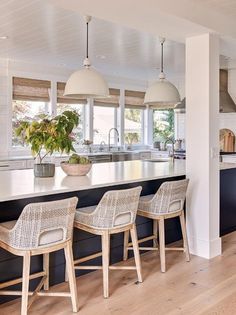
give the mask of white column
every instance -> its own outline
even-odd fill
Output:
[[[85,106],[85,139],[88,140],[92,140],[93,142],[93,106],[94,102],[92,98],[91,98],[87,100],[88,102]]]
[[[147,106],[147,107],[144,111],[144,144],[147,145],[153,145],[153,110],[151,109]]]
[[[186,172],[187,176],[190,180],[190,185],[187,200],[187,226],[191,253],[207,258],[211,258],[221,254],[221,240],[219,236],[219,148],[219,40],[217,35],[213,34],[206,34],[198,36],[192,37],[186,40],[186,152],[187,156],[186,163]]]
[[[125,122],[124,120],[125,102],[125,91],[122,87],[122,89],[120,89],[120,92],[119,107],[117,111],[118,113],[117,120],[117,128],[119,132],[120,138],[120,145],[123,146],[124,144],[124,127]]]

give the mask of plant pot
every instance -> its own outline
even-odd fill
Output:
[[[82,176],[87,175],[90,170],[92,166],[92,164],[91,163],[85,164],[72,164],[65,162],[61,162],[61,167],[62,169],[67,175],[72,176]]]
[[[34,164],[34,176],[37,177],[43,177],[41,178],[48,177],[54,177],[55,173],[55,164],[51,163],[43,163],[41,164]]]

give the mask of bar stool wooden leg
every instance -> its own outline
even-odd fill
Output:
[[[30,262],[31,258],[30,256],[30,252],[26,252],[24,256],[23,257],[23,267],[22,286],[22,294],[21,311],[21,315],[27,315],[28,301],[29,282],[30,278]]]
[[[49,253],[45,253],[44,255],[43,253],[43,269],[46,274],[46,278],[44,284],[44,290],[49,290]]]
[[[158,235],[158,223],[156,219],[153,219],[153,234],[155,238],[153,240],[153,247],[157,248],[158,247],[158,243],[157,239]]]
[[[104,298],[108,298],[109,296],[109,269],[110,243],[110,236],[108,231],[105,231],[102,236],[102,254],[103,280],[103,288]]]
[[[123,256],[123,260],[127,260],[128,258],[128,250],[129,234],[129,230],[128,230],[124,232],[124,243]]]
[[[68,282],[69,281],[67,271],[67,267],[65,263],[65,282]],[[72,254],[73,252],[73,242],[74,230],[73,230],[71,238],[72,250]]]
[[[186,229],[186,225],[185,221],[184,212],[182,212],[182,214],[178,217],[180,217],[180,221],[181,227],[183,238],[183,245],[186,257],[186,260],[189,261],[190,261],[190,256],[188,242]]]
[[[161,271],[162,272],[164,273],[166,271],[165,254],[165,232],[164,219],[160,219],[158,220],[159,230],[159,241],[160,253]]]
[[[78,306],[78,300],[77,291],[75,274],[73,258],[72,246],[72,242],[70,241],[69,241],[64,249],[66,261],[67,271],[71,296],[72,306],[73,312],[78,312],[79,307]]]
[[[141,267],[141,263],[139,249],[137,234],[136,227],[134,224],[133,226],[130,230],[132,243],[133,244],[133,248],[135,261],[136,267],[138,278],[138,280],[140,283],[143,282],[142,277]]]

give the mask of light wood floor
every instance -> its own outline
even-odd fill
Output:
[[[193,256],[190,263],[185,262],[184,255],[180,252],[167,252],[167,271],[164,275],[160,271],[160,263],[156,252],[150,252],[143,255],[142,260],[144,280],[143,284],[136,284],[136,273],[132,271],[110,271],[110,289],[111,297],[108,299],[103,299],[102,294],[102,275],[101,271],[96,271],[77,279],[80,310],[78,314],[83,315],[124,315],[128,314],[143,315],[193,315],[197,314],[206,315],[232,315],[236,314],[236,232],[223,237],[223,255],[219,257],[209,260]],[[67,315],[72,314],[70,300],[66,298],[58,298],[40,297],[32,306],[28,315]],[[4,305],[0,305],[0,315],[14,315],[19,314],[20,308],[20,302],[17,300]],[[63,290],[67,284],[61,284],[52,288],[55,290]],[[129,260],[130,265],[134,260]]]

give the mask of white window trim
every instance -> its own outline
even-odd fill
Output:
[[[113,107],[114,111],[114,117],[113,126],[115,126],[111,128],[117,128],[119,133],[119,139],[121,139],[120,131],[118,127],[118,109],[117,107]],[[117,137],[115,137],[115,141],[114,145],[116,146],[118,145],[120,146],[121,144],[117,142]],[[96,148],[100,146],[100,144],[94,144],[92,145]],[[94,111],[92,114],[93,126],[94,124]],[[107,141],[105,141],[106,145],[108,145],[108,133],[107,135]],[[92,140],[94,143],[94,134],[92,131],[93,138],[92,136]],[[99,105],[96,106],[99,107]],[[104,107],[106,106],[101,106]],[[108,108],[110,108],[109,106]]]
[[[149,143],[145,143],[145,114],[144,112],[145,110],[141,108],[142,109],[138,109],[141,110],[141,141],[139,143],[133,144],[132,145],[133,148],[143,146],[148,144]],[[129,145],[125,143],[125,107],[124,109],[124,130],[123,137],[124,145],[126,146]]]

